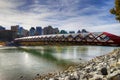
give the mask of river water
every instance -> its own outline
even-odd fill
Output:
[[[117,47],[98,46],[35,46],[37,47],[33,46],[35,47],[19,47],[21,48],[13,47],[0,47],[0,80],[32,80],[37,73],[42,74],[50,72],[59,71],[63,69],[61,65],[58,65],[58,63],[61,64],[63,64],[64,61],[68,61],[72,63],[72,62],[77,63],[81,62],[81,59],[86,61],[91,59],[97,56],[102,55],[103,55],[110,52],[116,48],[119,48]]]

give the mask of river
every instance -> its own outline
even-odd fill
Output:
[[[119,48],[117,47],[98,46],[35,46],[27,47],[23,46],[25,47],[19,47],[21,48],[15,47],[0,47],[0,80],[32,80],[36,74],[45,74],[49,72],[59,71],[63,69],[61,65],[57,65],[59,64],[63,64],[63,62],[68,61],[72,63],[77,63],[81,62],[81,59],[85,61],[89,60],[97,56],[102,55],[103,55],[110,52],[116,48]],[[23,79],[20,78],[23,77]]]

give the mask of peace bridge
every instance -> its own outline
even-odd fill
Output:
[[[120,46],[120,36],[115,35],[107,32],[93,32],[91,33],[84,33],[68,34],[56,34],[46,35],[32,36],[17,38],[13,41],[17,44],[19,44],[25,46],[32,46],[47,45],[95,45],[110,46]]]

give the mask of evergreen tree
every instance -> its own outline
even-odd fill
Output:
[[[77,33],[81,33],[81,31],[79,29]]]
[[[120,0],[115,0],[115,7],[110,10],[110,13],[115,15],[116,17],[116,21],[117,19],[120,23]]]
[[[67,34],[67,31],[63,30],[62,31],[61,29],[60,34]]]

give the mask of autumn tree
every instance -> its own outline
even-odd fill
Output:
[[[120,23],[120,0],[115,0],[115,7],[110,10],[110,13],[115,15],[116,17],[116,21],[117,19]]]

